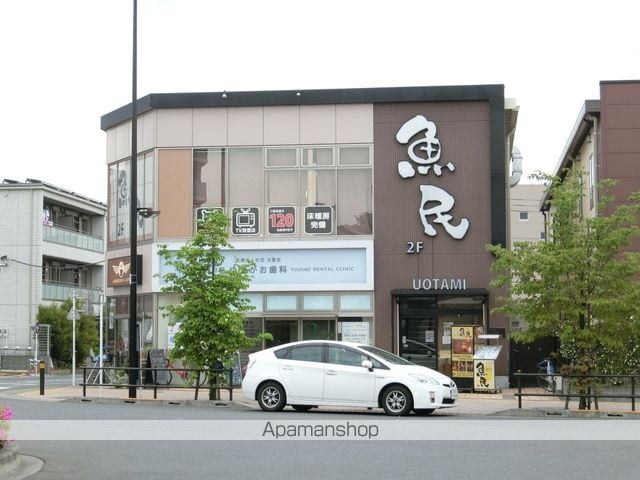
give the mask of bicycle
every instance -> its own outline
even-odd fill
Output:
[[[557,372],[556,368],[553,362],[550,358],[545,358],[537,363],[538,370],[538,374],[537,378],[539,386],[546,392],[555,392],[556,386],[555,376]]]

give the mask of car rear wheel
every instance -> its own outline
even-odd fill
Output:
[[[435,410],[436,409],[413,409],[414,413],[417,415],[425,416],[428,415],[432,414]]]
[[[311,405],[292,405],[292,406],[295,410],[300,412],[304,412],[308,411],[314,407]]]
[[[388,387],[384,392],[382,398],[382,407],[387,414],[397,416],[407,415],[412,409],[413,403],[411,394],[407,388],[400,385]]]
[[[265,411],[279,411],[283,409],[286,403],[286,395],[282,386],[276,382],[265,382],[259,389],[257,399],[260,408]]]

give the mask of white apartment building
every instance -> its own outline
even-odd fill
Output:
[[[4,179],[0,185],[0,313],[0,351],[3,357],[17,357],[27,361],[35,356],[35,332],[39,331],[38,342],[43,344],[38,356],[46,355],[47,330],[36,328],[38,305],[65,301],[74,295],[95,314],[99,314],[99,301],[104,283],[104,232],[106,204],[31,178],[23,182]],[[1,368],[11,368],[3,364]]]

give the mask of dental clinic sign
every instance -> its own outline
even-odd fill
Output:
[[[396,139],[400,144],[407,145],[407,153],[410,159],[401,161],[397,165],[399,175],[404,179],[413,178],[417,173],[426,177],[432,173],[439,178],[445,170],[452,174],[455,170],[455,166],[450,162],[445,165],[440,164],[442,150],[437,134],[437,128],[434,122],[430,121],[423,115],[417,115],[402,125],[396,135]],[[437,186],[430,184],[423,184],[419,186],[421,198],[418,210],[425,234],[431,237],[437,236],[440,228],[453,238],[459,240],[464,238],[470,226],[468,218],[462,218],[456,221],[450,213],[455,204],[455,199],[449,192]],[[407,253],[418,253],[422,242],[409,242]],[[416,139],[410,140],[418,135]]]

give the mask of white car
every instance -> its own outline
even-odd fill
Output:
[[[388,415],[406,415],[412,410],[419,414],[430,414],[436,409],[456,406],[458,392],[456,385],[449,377],[428,368],[416,365],[391,353],[372,346],[336,341],[301,341],[273,347],[250,355],[247,370],[242,382],[242,391],[245,398],[255,400],[264,411],[280,411],[288,404],[298,411],[306,411],[318,405],[357,407],[382,407]]]

